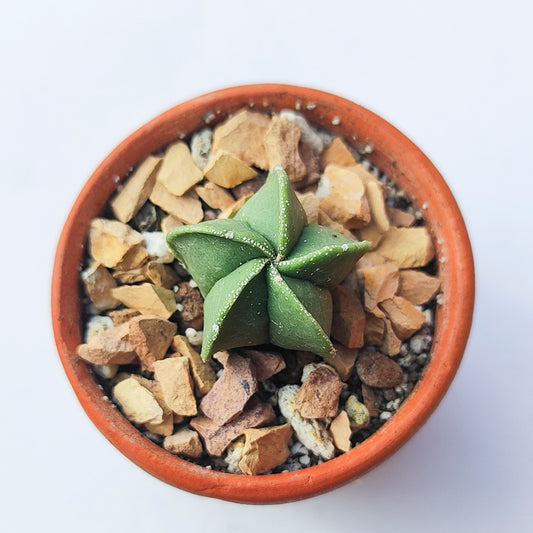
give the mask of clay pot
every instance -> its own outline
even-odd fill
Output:
[[[52,320],[57,348],[66,373],[79,400],[89,417],[110,442],[145,471],[174,486],[202,495],[240,502],[261,503],[283,502],[317,495],[363,475],[395,452],[423,425],[445,394],[459,366],[470,329],[474,296],[474,272],[470,244],[461,214],[451,193],[438,171],[418,148],[394,127],[371,112],[343,98],[308,88],[271,84],[264,84],[223,89],[194,99],[170,109],[140,128],[112,151],[91,176],[78,197],[69,215],[59,240],[53,272],[52,289]],[[250,477],[207,470],[172,455],[142,436],[104,397],[87,365],[76,356],[76,347],[81,341],[82,326],[79,275],[90,221],[101,213],[117,185],[114,176],[123,176],[148,155],[175,140],[180,134],[187,135],[205,126],[206,117],[212,117],[211,126],[226,118],[227,114],[253,104],[256,110],[298,109],[314,124],[344,137],[408,193],[418,208],[424,207],[424,214],[436,246],[442,290],[442,302],[436,313],[435,332],[430,361],[423,377],[395,415],[377,432],[349,452],[322,464],[294,472]]]

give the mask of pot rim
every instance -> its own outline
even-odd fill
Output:
[[[425,422],[440,402],[456,374],[464,352],[472,320],[475,287],[473,257],[465,224],[451,191],[438,171],[424,154],[396,128],[372,112],[346,99],[320,90],[290,85],[268,83],[233,87],[217,90],[189,100],[166,111],[143,125],[118,145],[97,168],[83,187],[68,216],[58,242],[52,276],[51,298],[53,331],[59,355],[67,376],[82,406],[95,425],[112,444],[141,468],[165,482],[193,493],[242,503],[277,503],[301,499],[325,492],[362,475],[397,451]],[[141,435],[104,396],[89,368],[76,354],[76,347],[81,341],[81,316],[79,268],[82,263],[89,222],[102,211],[121,177],[148,155],[184,134],[188,134],[225,118],[228,113],[252,104],[256,111],[296,107],[312,123],[342,136],[406,191],[419,209],[424,209],[425,220],[434,240],[442,285],[441,302],[435,315],[435,332],[430,359],[422,378],[394,415],[377,432],[350,451],[319,465],[288,473],[249,476],[211,471],[170,454]]]

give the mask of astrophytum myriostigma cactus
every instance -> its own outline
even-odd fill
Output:
[[[178,260],[183,263],[204,296],[204,324],[202,358],[207,361],[217,351],[239,347],[269,343],[285,348],[310,351],[326,358],[335,352],[329,337],[332,317],[332,301],[329,289],[341,282],[370,245],[365,241],[359,242],[321,226],[307,223],[305,211],[293,191],[286,173],[279,165],[270,171],[263,187],[247,201],[233,219],[219,219],[174,228],[166,235],[169,247]]]

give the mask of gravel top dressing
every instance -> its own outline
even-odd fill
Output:
[[[373,434],[394,415],[421,377],[430,356],[440,286],[434,244],[424,224],[423,210],[417,210],[407,195],[342,139],[312,127],[302,115],[290,109],[273,115],[244,108],[221,123],[176,141],[145,160],[122,180],[101,217],[91,221],[86,260],[80,279],[84,290],[84,342],[77,351],[90,365],[105,395],[142,434],[171,453],[209,469],[249,475],[294,471],[324,462],[352,449]],[[282,230],[269,226],[279,209]],[[321,248],[310,252],[312,242]]]

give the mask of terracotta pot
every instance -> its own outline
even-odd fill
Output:
[[[269,503],[296,500],[322,493],[360,476],[382,462],[399,448],[420,428],[437,406],[448,388],[459,366],[470,329],[474,296],[474,272],[470,244],[462,217],[451,193],[438,171],[416,146],[391,125],[371,112],[343,98],[315,90],[286,85],[264,84],[223,89],[191,100],[167,111],[140,128],[112,151],[91,176],[78,197],[68,217],[58,244],[52,279],[52,313],[54,334],[62,364],[80,402],[90,418],[109,441],[141,468],[169,484],[199,494],[238,502]],[[81,341],[82,324],[79,274],[90,220],[100,214],[117,185],[115,176],[123,176],[147,156],[174,140],[181,134],[187,135],[205,126],[206,116],[212,119],[211,125],[226,118],[227,114],[250,104],[258,110],[300,109],[310,122],[342,136],[361,151],[370,151],[368,158],[409,193],[417,208],[423,207],[426,220],[436,245],[442,289],[442,302],[436,313],[435,332],[430,361],[423,377],[396,414],[369,438],[349,452],[322,464],[294,472],[250,477],[216,472],[192,464],[168,453],[144,437],[105,399],[87,365],[76,356],[76,347]]]

